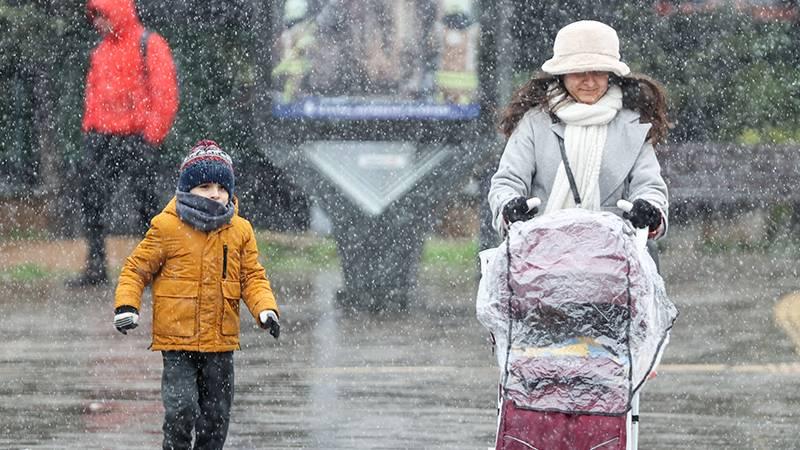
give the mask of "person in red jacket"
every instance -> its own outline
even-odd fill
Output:
[[[85,90],[85,105],[82,128],[85,138],[85,151],[81,164],[80,192],[84,230],[88,243],[88,258],[83,274],[67,283],[75,287],[107,283],[103,213],[118,178],[124,173],[130,174],[143,231],[157,211],[158,203],[153,187],[155,172],[156,152],[171,128],[178,108],[178,90],[176,72],[170,49],[164,38],[146,29],[138,18],[133,0],[87,0],[87,14],[93,25],[102,35],[102,40],[91,52]]]

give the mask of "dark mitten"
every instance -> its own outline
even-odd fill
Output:
[[[269,330],[269,333],[276,339],[278,339],[280,334],[280,325],[278,321],[278,316],[274,311],[270,310],[264,310],[259,315],[259,325],[264,329]]]
[[[118,307],[115,309],[114,326],[121,334],[127,334],[127,330],[135,329],[138,325],[139,315],[137,309],[128,305]]]
[[[624,213],[623,217],[629,220],[634,227],[639,228],[649,228],[651,231],[657,229],[661,224],[661,213],[656,207],[646,200],[638,199],[633,202],[633,205],[631,211]]]
[[[509,225],[514,222],[521,221],[526,221],[532,219],[538,212],[538,208],[536,207],[529,209],[527,203],[527,198],[520,196],[512,199],[503,207],[502,214],[505,221]]]

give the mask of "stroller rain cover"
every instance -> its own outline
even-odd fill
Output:
[[[594,212],[573,207],[512,225],[506,239],[499,247],[481,252],[482,276],[478,291],[477,314],[479,321],[494,335],[503,395],[523,409],[580,414],[623,415],[630,409],[632,397],[658,362],[678,311],[666,295],[663,281],[647,251],[635,244],[635,232],[627,222],[610,212]]]

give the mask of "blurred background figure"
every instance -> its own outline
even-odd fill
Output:
[[[323,37],[316,46],[308,85],[314,94],[325,95],[385,95],[394,97],[398,95],[408,98],[420,98],[432,93],[436,56],[433,34],[437,12],[437,2],[429,0],[403,0],[397,1],[375,0],[358,1],[348,0],[329,0],[321,9],[316,18],[319,36]]]
[[[68,281],[68,286],[77,287],[107,283],[105,241],[106,229],[103,218],[113,187],[123,173],[130,175],[142,231],[146,228],[150,219],[159,210],[158,200],[153,188],[156,171],[156,152],[171,128],[178,108],[178,90],[175,66],[169,46],[161,36],[146,29],[138,18],[133,0],[88,0],[87,5],[87,17],[103,38],[91,53],[86,81],[82,130],[84,134],[84,150],[80,167],[80,192],[84,231],[88,245],[86,266],[82,274],[76,278]]]
[[[478,86],[477,65],[477,49],[480,30],[473,11],[473,0],[443,0],[441,23],[441,29],[438,35],[440,51],[440,60],[436,73],[437,101],[442,102],[461,104],[473,103]]]
[[[283,28],[278,39],[276,53],[281,58],[272,73],[273,77],[277,86],[281,86],[281,101],[290,102],[294,100],[304,87],[306,77],[310,70],[309,53],[316,44],[316,24],[309,13],[309,5],[307,0],[287,0],[284,5],[283,20]]]

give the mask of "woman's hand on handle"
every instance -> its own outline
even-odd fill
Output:
[[[502,211],[502,215],[504,220],[507,225],[519,221],[526,221],[532,219],[538,212],[538,207],[541,203],[540,199],[536,198],[536,197],[528,199],[522,196],[514,198],[507,202]]]
[[[637,244],[641,249],[645,249],[646,247],[649,232],[642,227],[637,227],[629,217],[635,207],[636,202],[632,203],[626,200],[619,200],[617,203],[617,207],[623,211],[623,218],[629,220],[634,227],[639,229],[636,232],[636,238],[635,240]],[[644,202],[644,200],[636,200],[640,201]],[[660,212],[659,214],[659,221],[660,219]]]
[[[624,211],[623,218],[628,219],[635,228],[647,228],[652,231],[657,229],[661,224],[662,219],[660,211],[648,201],[641,199],[636,199],[633,203],[623,200],[618,201],[617,206]]]

